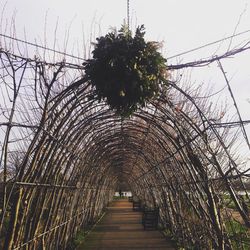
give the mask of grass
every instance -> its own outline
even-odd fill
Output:
[[[250,249],[250,237],[248,229],[245,225],[243,225],[237,221],[233,219],[231,219],[227,221],[226,220],[225,224],[228,235],[233,247],[233,249],[238,250],[246,250]]]
[[[118,200],[126,198],[129,198],[126,196],[120,196],[122,197],[118,196],[113,196],[113,200]]]
[[[90,232],[92,232],[97,224],[101,221],[105,214],[105,212],[104,211],[96,222],[95,224],[91,224],[89,228],[82,229],[77,232],[75,236],[72,240],[68,245],[66,250],[72,250],[81,249],[82,244],[83,244]]]
[[[0,249],[3,249],[3,247],[5,236],[7,232],[8,227],[10,218],[9,217],[8,215],[4,217],[3,225],[2,230],[2,234],[0,236]]]
[[[67,247],[67,250],[73,250],[77,249],[77,247],[83,243],[85,239],[85,236],[86,234],[84,230],[81,230],[77,232],[77,233],[70,243]]]
[[[85,239],[85,232],[84,230],[80,230],[80,232],[79,230],[73,240],[73,243],[77,246],[81,244],[82,244]]]

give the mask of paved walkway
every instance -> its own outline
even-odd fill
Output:
[[[159,231],[145,231],[142,226],[141,221],[142,213],[132,211],[132,203],[131,203],[124,199],[115,201],[108,207],[107,213],[101,221],[95,228],[87,237],[85,242],[81,246],[78,250],[86,250],[90,249],[101,250],[107,249],[120,250],[130,250],[134,249],[157,250],[174,250],[172,243],[167,241]]]

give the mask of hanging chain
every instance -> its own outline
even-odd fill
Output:
[[[127,0],[127,24],[129,30],[130,22],[130,0]]]

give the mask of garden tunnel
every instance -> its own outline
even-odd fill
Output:
[[[240,247],[247,244],[241,234],[234,230],[234,221],[232,212],[227,207],[227,202],[233,202],[236,213],[241,217],[243,230],[250,226],[249,218],[245,206],[250,201],[246,191],[243,201],[238,192],[246,190],[244,179],[244,171],[239,168],[234,153],[233,143],[235,139],[234,126],[245,126],[243,122],[224,122],[225,110],[211,105],[209,96],[199,87],[192,87],[170,77],[167,87],[160,90],[160,96],[147,103],[147,107],[139,109],[129,118],[120,118],[103,101],[99,102],[92,97],[93,89],[84,75],[82,67],[75,63],[49,63],[37,58],[27,58],[1,49],[1,90],[5,99],[6,113],[2,105],[1,135],[4,139],[2,144],[3,174],[3,183],[0,189],[3,195],[1,219],[1,243],[4,249],[66,249],[69,243],[79,230],[88,229],[100,216],[121,183],[126,183],[133,194],[147,206],[159,208],[161,228],[166,229],[173,235],[180,245],[197,249],[233,249],[236,243]],[[179,69],[173,66],[172,70]]]

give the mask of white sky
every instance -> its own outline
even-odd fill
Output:
[[[156,0],[152,1],[138,0],[130,0],[131,26],[133,30],[136,25],[144,24],[146,28],[146,36],[148,40],[164,41],[163,53],[166,58],[176,54],[231,35],[246,30],[250,30],[250,0]],[[57,19],[58,23],[56,38],[57,49],[62,50],[65,46],[64,41],[66,30],[70,29],[67,52],[83,56],[82,44],[83,36],[88,38],[92,30],[93,35],[91,41],[95,42],[95,37],[107,33],[111,27],[120,27],[127,15],[127,0],[44,0],[40,1],[32,0],[0,0],[2,12],[2,24],[1,33],[10,34],[9,26],[12,16],[15,16],[16,26],[16,36],[24,40],[24,30],[28,41],[35,42],[52,47],[55,37],[55,30]],[[238,103],[244,119],[249,119],[250,97],[250,51],[231,59],[225,60],[224,64]],[[201,70],[192,70],[192,80],[198,82],[207,82],[214,87],[214,92],[226,85],[216,65]],[[230,40],[169,61],[168,64],[200,59],[211,55],[223,53],[228,49]],[[250,32],[245,35],[234,39],[232,43],[231,48],[246,40],[250,41]],[[80,49],[77,50],[77,43]]]
[[[241,31],[250,29],[250,0],[156,0],[152,1],[138,0],[130,0],[130,9],[133,28],[136,24],[145,24],[147,31],[148,38],[152,40],[164,40],[167,57],[177,53],[232,34],[239,20],[240,15],[243,13],[240,24],[237,31]],[[4,14],[4,18],[10,19],[15,12],[16,26],[18,36],[23,36],[23,30],[25,29],[29,40],[39,39],[39,37],[43,40],[44,35],[45,17],[47,14],[47,37],[52,42],[55,24],[58,17],[61,34],[64,34],[66,29],[71,25],[71,37],[72,41],[80,41],[82,38],[82,27],[84,24],[85,35],[89,35],[89,29],[94,20],[96,31],[98,32],[99,24],[104,35],[111,26],[120,27],[126,17],[126,6],[127,0],[107,0],[103,1],[99,0],[44,0],[40,1],[32,0],[0,0],[2,6],[6,3],[6,8]]]
[[[147,40],[164,41],[163,51],[165,58],[193,48],[225,37],[241,31],[250,30],[250,0],[156,0],[152,1],[130,0],[131,28],[145,23]],[[87,41],[92,31],[93,35],[90,40],[94,42],[96,37],[109,31],[110,27],[120,27],[127,15],[127,0],[58,0],[1,0],[2,23],[0,33],[11,35],[10,25],[11,19],[14,15],[16,23],[16,37],[23,39],[26,32],[26,40],[52,47],[55,39],[55,28],[58,20],[58,26],[56,36],[56,48],[62,51],[65,47],[65,33],[69,29],[69,40],[67,46],[67,52],[83,56],[82,42],[84,35]],[[232,79],[231,83],[238,101],[243,111],[244,119],[250,119],[250,114],[247,118],[250,105],[247,100],[250,96],[250,72],[248,68],[250,64],[250,52],[238,56],[232,60],[226,60],[225,67],[228,73],[228,77]],[[216,53],[223,53],[228,49],[229,41],[209,47],[169,61],[168,64],[200,59]],[[194,80],[209,82],[219,89],[221,86],[218,72],[207,68],[204,72],[192,73]],[[250,33],[234,39],[231,48],[246,40],[250,41]]]

